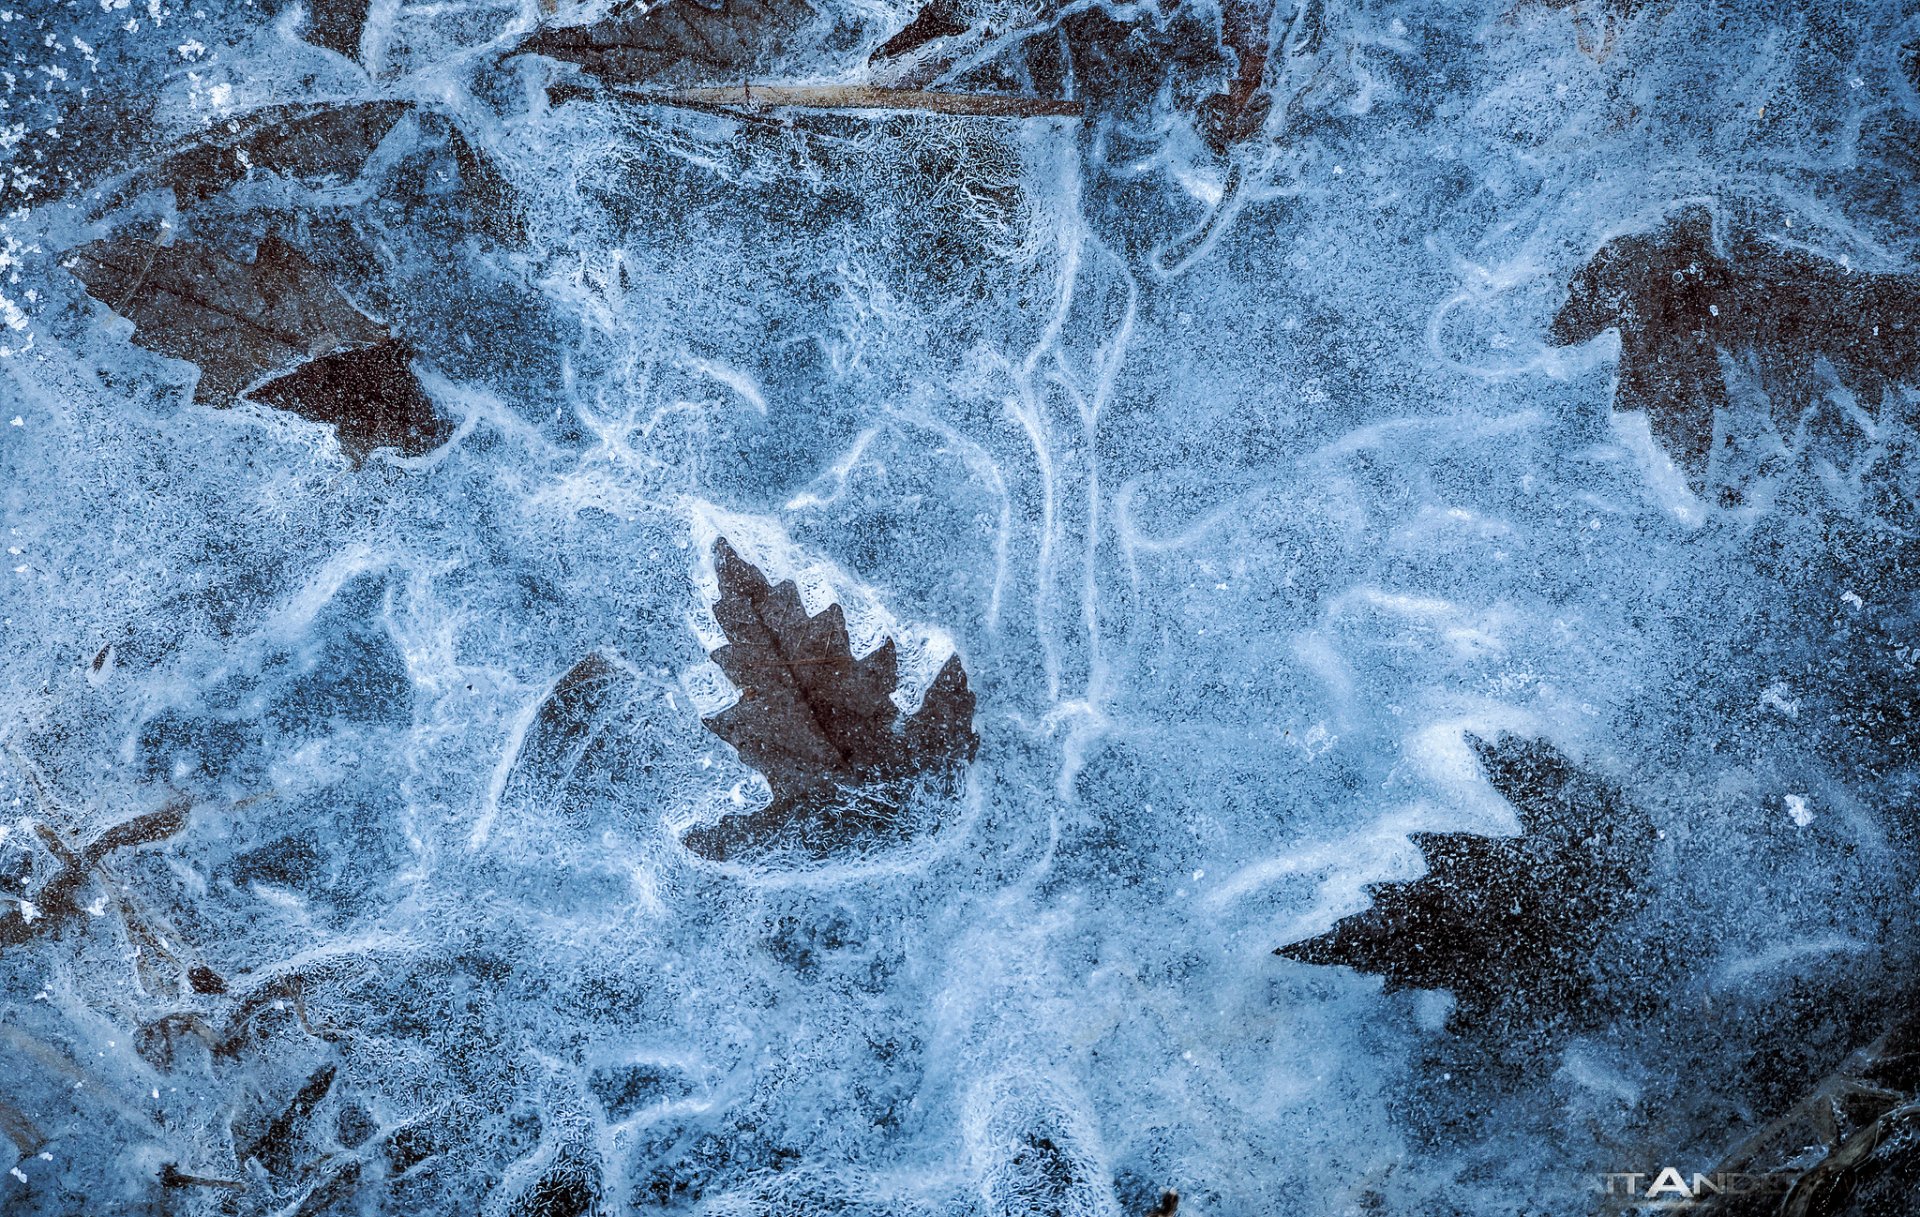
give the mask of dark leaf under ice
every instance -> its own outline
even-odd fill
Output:
[[[1870,407],[1877,407],[1892,385],[1911,380],[1920,369],[1920,275],[1863,272],[1797,249],[1747,239],[1722,254],[1706,211],[1692,208],[1655,233],[1619,237],[1605,244],[1573,278],[1566,303],[1552,321],[1551,338],[1562,345],[1584,342],[1614,328],[1621,336],[1616,410],[1646,410],[1652,434],[1698,490],[1705,485],[1717,411],[1731,401],[1723,360],[1748,363],[1769,400],[1776,425],[1787,432],[1832,378]]]
[[[372,0],[302,0],[307,14],[302,35],[307,42],[327,48],[352,59],[358,58],[363,33]]]
[[[930,0],[916,15],[914,19],[883,43],[871,56],[874,63],[908,56],[935,41],[967,32],[971,27],[962,14],[959,5],[950,0]]]
[[[388,339],[369,346],[347,348],[322,355],[248,392],[249,399],[334,427],[343,453],[358,462],[377,449],[392,448],[409,457],[435,449],[452,435],[453,425],[439,414],[410,368],[411,350],[400,340]]]
[[[913,715],[904,715],[892,699],[898,683],[896,644],[889,638],[866,657],[853,657],[842,611],[837,604],[809,617],[792,580],[773,585],[722,538],[714,548],[721,595],[713,610],[729,641],[711,657],[740,691],[738,703],[704,722],[767,779],[773,795],[766,807],[687,832],[684,843],[706,857],[721,861],[753,846],[795,847],[819,855],[862,836],[894,830],[905,803],[921,786],[950,786],[978,749],[973,726],[974,700],[958,655],[948,658]]]
[[[549,27],[537,30],[517,49],[580,65],[582,70],[609,83],[681,86],[734,85],[766,74],[794,54],[812,49],[808,37],[823,22],[821,12],[805,0],[721,0],[711,5],[688,0],[669,0],[651,7],[632,3],[618,6],[611,15],[593,24]]]
[[[337,1070],[331,1063],[316,1070],[293,1096],[282,1110],[269,1121],[259,1134],[244,1145],[239,1156],[243,1161],[250,1158],[256,1160],[271,1174],[284,1174],[293,1169],[300,1151],[299,1140],[316,1109],[332,1089]]]
[[[597,650],[576,662],[558,678],[540,704],[519,746],[503,792],[516,794],[524,790],[555,791],[595,767],[596,754],[607,739],[614,712],[633,694],[634,682],[627,669]]]
[[[1615,788],[1581,768],[1545,741],[1503,735],[1492,743],[1468,736],[1492,786],[1517,809],[1523,830],[1519,836],[1496,838],[1464,833],[1411,833],[1429,868],[1418,880],[1371,885],[1373,905],[1317,937],[1281,947],[1275,953],[1303,963],[1349,967],[1386,977],[1387,989],[1451,989],[1457,1001],[1454,1018],[1458,1025],[1549,1023],[1593,993],[1601,976],[1595,936],[1638,904],[1636,878],[1646,868],[1655,838],[1651,822]]]
[[[136,239],[98,241],[78,249],[67,264],[93,297],[135,323],[134,342],[165,356],[192,361],[202,370],[194,397],[204,405],[226,406],[261,377],[329,351],[385,340],[385,328],[356,309],[304,255],[276,237],[263,239],[251,264],[237,261],[209,246],[190,242],[164,246]]]
[[[500,241],[515,240],[521,233],[521,200],[490,157],[450,117],[407,100],[389,99],[288,104],[261,108],[223,120],[164,153],[151,164],[129,175],[119,196],[157,186],[171,190],[180,209],[188,209],[256,175],[273,175],[310,187],[349,182],[358,177],[373,155],[408,115],[417,113],[421,138],[428,144],[443,142],[457,169],[459,186],[478,229]]]
[[[204,200],[258,171],[306,181],[355,178],[367,159],[414,105],[401,99],[351,102],[302,103],[268,107],[223,121],[169,153],[141,177],[171,187],[181,207]]]
[[[201,369],[194,399],[217,409],[243,395],[314,421],[335,425],[342,449],[357,461],[377,447],[396,447],[409,456],[431,449],[451,434],[410,369],[408,349],[377,322],[357,310],[304,255],[276,237],[263,240],[252,263],[239,262],[210,247],[189,242],[163,246],[132,238],[95,242],[76,251],[68,265],[95,298],[135,323],[134,343],[164,355],[193,362]]]
[[[16,915],[0,917],[0,947],[16,945],[42,931],[57,933],[82,910],[82,892],[99,879],[98,867],[116,852],[151,844],[177,836],[186,826],[192,804],[175,800],[154,811],[137,815],[108,827],[89,843],[76,849],[67,845],[59,833],[43,823],[35,825],[36,836],[60,864],[60,869],[32,896],[39,914],[35,920]]]

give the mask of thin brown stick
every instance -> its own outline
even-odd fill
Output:
[[[910,111],[966,116],[1015,118],[1080,117],[1083,107],[1077,100],[858,86],[742,86],[664,91],[622,90],[622,95],[634,101],[692,108],[738,108],[753,111],[783,108]]]

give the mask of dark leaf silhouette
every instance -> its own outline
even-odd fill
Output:
[[[564,788],[569,782],[596,769],[600,749],[607,745],[615,712],[626,704],[634,689],[633,677],[617,663],[597,651],[578,661],[559,678],[540,705],[518,749],[502,791],[504,797],[521,797],[530,792],[553,792]]]
[[[315,45],[327,48],[352,59],[358,59],[362,36],[370,8],[370,0],[303,0],[306,9],[305,40]]]
[[[170,187],[183,208],[217,194],[258,170],[304,181],[356,177],[368,158],[404,116],[414,108],[412,102],[388,100],[345,103],[292,104],[261,109],[220,124],[178,148],[141,177]]]
[[[135,323],[135,343],[170,357],[191,360],[202,370],[194,399],[215,408],[226,407],[243,394],[314,421],[336,425],[342,449],[357,461],[376,447],[393,446],[412,456],[438,445],[450,432],[409,369],[407,348],[352,305],[306,257],[277,238],[263,240],[253,263],[240,263],[206,246],[186,243],[164,247],[137,240],[102,241],[80,248],[68,263],[90,294]]]
[[[453,425],[439,414],[410,369],[411,352],[403,342],[390,339],[369,346],[349,348],[323,355],[247,393],[249,398],[317,422],[333,424],[343,452],[358,463],[377,448],[394,448],[407,457],[426,453],[451,437]]]
[[[1647,411],[1652,433],[1698,491],[1706,484],[1716,411],[1730,402],[1722,358],[1748,361],[1770,401],[1776,423],[1786,431],[1823,388],[1823,367],[1867,406],[1876,407],[1892,384],[1920,373],[1920,275],[1862,273],[1806,253],[1747,240],[1724,256],[1715,244],[1709,213],[1695,207],[1655,234],[1620,237],[1603,246],[1570,283],[1569,297],[1552,322],[1551,337],[1561,345],[1583,342],[1617,328],[1622,345],[1615,409]]]
[[[295,1166],[300,1134],[309,1121],[315,1109],[331,1090],[336,1074],[336,1067],[329,1063],[313,1073],[289,1102],[241,1152],[240,1159],[254,1158],[271,1174],[285,1174]]]
[[[927,691],[920,709],[905,719],[891,697],[897,686],[896,648],[890,638],[865,658],[853,658],[842,612],[837,604],[810,618],[792,581],[773,586],[722,538],[714,547],[721,591],[714,613],[730,641],[711,656],[740,691],[740,701],[705,724],[767,778],[773,797],[767,807],[691,831],[684,838],[689,848],[711,859],[726,859],[747,846],[795,847],[818,856],[863,835],[898,830],[900,813],[917,786],[951,787],[978,747],[971,723],[975,703],[958,656],[950,658]]]
[[[880,46],[871,57],[871,62],[880,62],[908,56],[935,41],[967,32],[971,27],[961,14],[959,5],[952,0],[930,0],[909,23]]]
[[[633,3],[618,6],[609,17],[590,25],[549,27],[534,32],[517,49],[577,64],[588,73],[613,84],[647,84],[673,86],[730,85],[766,75],[793,53],[809,49],[822,22],[821,12],[805,0],[720,0],[712,6],[691,0],[668,0],[652,6]]]
[[[279,176],[311,186],[354,179],[403,118],[419,108],[405,99],[291,104],[258,109],[220,123],[171,150],[151,166],[132,174],[119,196],[160,185],[171,190],[180,209],[189,208],[259,173]],[[523,223],[518,195],[490,159],[451,118],[434,111],[418,110],[422,138],[443,141],[457,168],[460,188],[471,208],[477,228],[498,241],[518,239]]]
[[[1649,859],[1654,836],[1650,821],[1609,785],[1579,768],[1550,744],[1505,735],[1493,744],[1468,736],[1491,783],[1519,812],[1523,834],[1506,839],[1456,833],[1412,833],[1429,867],[1417,880],[1374,885],[1372,906],[1315,938],[1281,947],[1274,953],[1309,964],[1347,966],[1386,977],[1388,991],[1405,988],[1451,989],[1457,1000],[1454,1017],[1458,1026],[1547,1024],[1591,994],[1599,977],[1595,935],[1639,903],[1634,881]]]
[[[164,246],[128,239],[95,242],[78,250],[68,265],[95,298],[135,322],[135,342],[170,357],[191,360],[202,370],[195,398],[208,406],[226,406],[261,376],[342,347],[380,342],[387,337],[383,327],[357,310],[303,255],[275,237],[262,240],[253,263],[240,263],[208,246],[192,243]]]

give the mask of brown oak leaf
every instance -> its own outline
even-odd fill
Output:
[[[917,712],[905,716],[892,699],[897,686],[897,649],[890,638],[864,658],[853,657],[842,611],[837,604],[808,617],[793,581],[772,585],[723,538],[714,545],[720,592],[714,613],[729,641],[711,657],[741,692],[737,703],[704,723],[766,777],[773,797],[765,807],[687,832],[684,844],[705,857],[719,861],[759,848],[794,849],[819,857],[860,839],[899,833],[908,802],[925,789],[950,794],[979,746],[972,724],[975,702],[958,655],[950,658],[929,687]]]
[[[1730,403],[1722,359],[1748,360],[1769,400],[1776,423],[1786,431],[1823,388],[1823,366],[1868,407],[1876,407],[1892,384],[1920,374],[1920,275],[1861,272],[1798,250],[1743,240],[1723,255],[1714,240],[1711,218],[1704,209],[1690,208],[1658,232],[1617,238],[1604,245],[1572,280],[1567,301],[1552,321],[1551,338],[1560,346],[1584,342],[1616,328],[1622,341],[1615,409],[1646,411],[1652,434],[1698,491],[1706,485],[1716,411]]]
[[[452,428],[438,415],[410,369],[408,349],[351,304],[305,256],[275,237],[262,240],[253,263],[238,262],[210,247],[189,242],[163,246],[133,239],[102,240],[78,249],[67,264],[94,297],[135,323],[134,342],[168,357],[192,361],[201,369],[194,399],[219,409],[243,395],[311,420],[335,426],[343,450],[356,461],[384,445],[414,456],[442,443]]]
[[[1598,934],[1638,905],[1637,877],[1646,867],[1655,837],[1650,821],[1609,784],[1581,769],[1546,742],[1503,736],[1493,743],[1467,737],[1493,786],[1520,814],[1522,835],[1502,839],[1461,833],[1411,833],[1429,868],[1418,880],[1372,885],[1373,906],[1341,921],[1321,936],[1277,948],[1276,954],[1308,964],[1351,967],[1385,977],[1387,991],[1409,988],[1451,989],[1457,1001],[1452,1020],[1459,1027],[1543,1025],[1574,1009],[1599,986]]]

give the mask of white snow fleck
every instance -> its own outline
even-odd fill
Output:
[[[1803,795],[1789,794],[1784,797],[1785,807],[1790,818],[1796,826],[1804,828],[1812,823],[1814,816],[1808,807],[1808,801]]]

